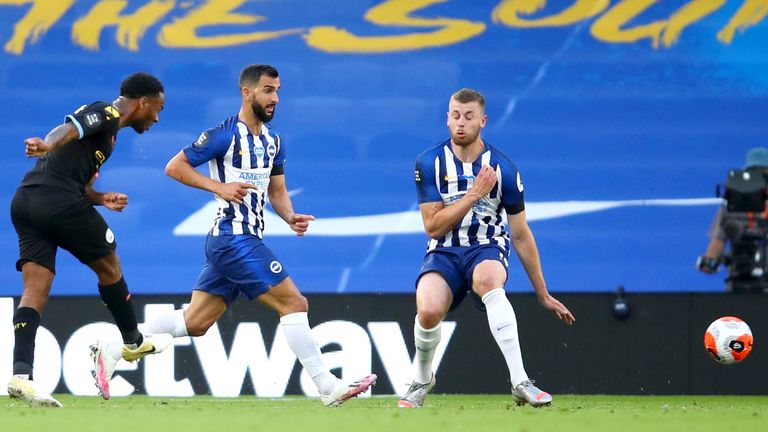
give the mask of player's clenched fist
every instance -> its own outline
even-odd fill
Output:
[[[126,194],[114,192],[105,192],[102,199],[103,206],[113,211],[122,212],[128,203],[128,197]]]
[[[495,171],[489,166],[485,164],[480,170],[476,177],[475,177],[473,186],[468,193],[478,200],[490,192],[497,182],[497,176]]]
[[[39,157],[45,155],[48,151],[50,149],[50,145],[39,137],[34,137],[25,139],[25,153],[27,157]]]

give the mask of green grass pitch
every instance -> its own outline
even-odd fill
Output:
[[[508,395],[430,395],[422,409],[412,410],[396,409],[396,397],[377,397],[353,400],[338,408],[324,408],[317,399],[294,397],[275,399],[244,397],[226,399],[201,396],[190,398],[168,398],[137,396],[104,401],[95,397],[78,397],[59,394],[58,399],[65,405],[65,409],[34,409],[6,398],[0,402],[0,424],[3,431],[53,432],[122,431],[161,432],[298,431],[320,432],[327,431],[399,432],[500,431],[510,432],[541,431],[613,431],[761,431],[768,425],[768,396],[606,396],[556,395],[553,406],[537,409],[528,406],[517,407]]]

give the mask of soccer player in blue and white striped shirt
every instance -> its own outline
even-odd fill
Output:
[[[188,309],[175,311],[146,323],[144,330],[149,333],[169,333],[175,337],[203,335],[221,316],[232,302],[241,294],[250,299],[254,298],[278,312],[282,328],[288,344],[316,385],[324,405],[337,406],[367,390],[376,380],[376,374],[371,374],[353,382],[340,381],[323,363],[320,351],[312,336],[307,317],[308,305],[282,264],[262,241],[264,222],[263,212],[268,197],[274,211],[300,236],[304,235],[314,216],[295,213],[286,186],[284,167],[286,149],[279,136],[267,124],[273,117],[279,100],[278,93],[281,86],[278,71],[270,65],[248,65],[241,73],[239,84],[241,91],[242,103],[238,114],[203,132],[197,140],[177,154],[167,165],[166,173],[183,184],[211,192],[220,206],[206,241],[206,263],[196,283]],[[198,172],[195,167],[208,162],[210,178]]]
[[[462,89],[451,96],[447,118],[450,139],[423,152],[416,160],[415,179],[423,222],[430,240],[416,285],[417,314],[414,327],[414,336],[416,348],[415,378],[407,393],[397,402],[400,408],[419,408],[436,381],[431,365],[441,334],[440,325],[447,312],[457,307],[469,291],[480,298],[486,310],[490,329],[506,360],[509,369],[513,396],[517,404],[549,405],[552,397],[534,386],[524,370],[518,335],[516,317],[505,291],[510,243],[521,260],[541,304],[570,325],[575,318],[564,305],[548,293],[542,272],[536,243],[525,217],[522,180],[516,166],[497,148],[490,145],[481,138],[480,133],[487,121],[484,97],[476,90]],[[506,229],[504,221],[505,212],[510,228],[511,238]]]

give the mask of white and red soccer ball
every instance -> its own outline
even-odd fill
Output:
[[[704,339],[704,344],[706,349],[714,360],[721,364],[728,365],[738,363],[745,359],[751,351],[753,346],[753,336],[751,330],[747,324],[739,318],[731,316],[724,316],[712,322],[705,332]]]

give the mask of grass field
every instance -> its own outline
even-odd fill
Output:
[[[182,432],[197,431],[216,432],[269,430],[274,431],[381,431],[394,432],[417,431],[423,432],[474,431],[588,431],[592,432],[611,431],[768,431],[768,396],[589,396],[557,395],[553,406],[539,409],[516,406],[507,395],[431,395],[421,410],[404,410],[395,408],[395,397],[377,397],[353,400],[339,408],[324,408],[317,399],[298,397],[271,399],[251,397],[224,399],[200,396],[192,398],[165,398],[137,396],[106,401],[93,397],[77,397],[59,394],[58,399],[65,405],[65,409],[33,409],[6,399],[0,403],[0,431],[30,431],[63,432],[100,431]]]

